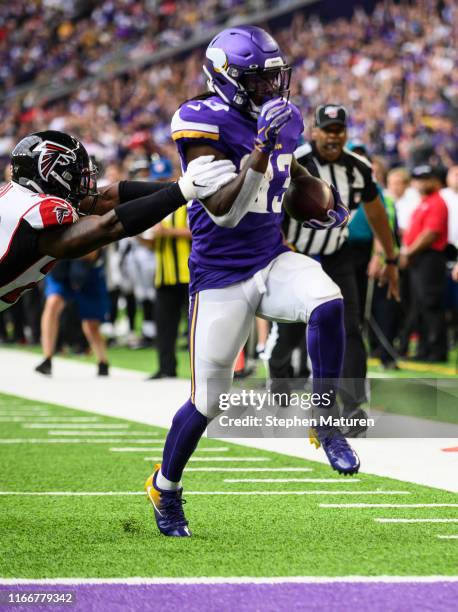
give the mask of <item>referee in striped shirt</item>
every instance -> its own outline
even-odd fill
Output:
[[[379,196],[370,163],[365,159],[345,149],[347,117],[347,110],[342,105],[329,104],[319,106],[316,110],[311,142],[301,146],[296,150],[295,157],[313,175],[333,184],[338,190],[343,201],[354,215],[361,203],[380,246],[380,251],[385,253],[385,265],[382,271],[382,282],[388,283],[388,296],[399,300],[397,259],[395,255],[394,241],[385,210]],[[342,378],[340,394],[345,416],[358,416],[359,405],[367,400],[365,380],[367,371],[366,354],[361,332],[357,284],[350,250],[347,243],[348,228],[317,230],[302,227],[301,223],[287,217],[284,228],[287,241],[296,251],[315,258],[320,261],[325,272],[336,282],[343,294],[345,310],[346,346]],[[269,362],[271,379],[288,378],[291,374],[291,352],[304,338],[300,324],[277,324],[272,331],[272,341],[276,340]]]

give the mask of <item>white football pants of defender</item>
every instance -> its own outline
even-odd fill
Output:
[[[211,419],[219,413],[219,395],[230,391],[236,357],[247,340],[255,316],[274,321],[307,323],[313,310],[322,303],[342,297],[340,289],[325,273],[318,262],[302,254],[287,252],[278,256],[266,267],[247,280],[224,288],[203,290],[192,297],[190,314],[191,400],[200,412]]]

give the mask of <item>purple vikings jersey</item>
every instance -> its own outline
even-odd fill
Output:
[[[247,213],[235,228],[223,228],[214,223],[198,200],[193,201],[188,210],[190,227],[192,234],[192,248],[189,263],[191,277],[190,292],[194,293],[205,289],[220,288],[245,280],[267,265],[273,259],[289,249],[283,243],[280,229],[282,218],[282,200],[290,182],[290,169],[292,154],[297,143],[288,142],[285,137],[282,142],[280,131],[279,143],[270,158],[269,164],[256,198],[250,205]],[[235,164],[238,172],[253,148],[257,130],[256,120],[223,103],[218,96],[213,95],[207,99],[186,101],[176,112],[171,123],[172,138],[176,142],[184,170],[186,167],[186,147],[194,145],[209,145],[220,151]]]

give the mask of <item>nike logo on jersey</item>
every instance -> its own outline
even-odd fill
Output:
[[[189,103],[188,106],[190,108],[196,111],[199,111],[201,109],[201,105],[199,104],[193,104]]]

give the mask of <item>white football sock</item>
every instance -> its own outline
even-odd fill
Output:
[[[156,484],[158,488],[167,491],[176,491],[182,487],[181,481],[179,482],[175,482],[171,481],[164,477],[160,469],[156,477]]]

